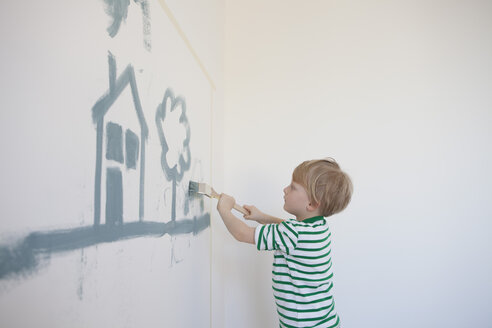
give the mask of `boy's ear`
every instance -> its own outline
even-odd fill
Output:
[[[319,203],[317,204],[313,202],[310,202],[307,207],[306,206],[307,211],[315,211],[320,205]]]

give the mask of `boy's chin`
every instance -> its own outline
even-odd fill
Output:
[[[283,209],[288,213],[292,215],[296,215],[293,213],[292,212],[292,211],[288,209],[285,205],[284,203]]]

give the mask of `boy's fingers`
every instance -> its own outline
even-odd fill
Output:
[[[243,207],[249,211],[251,215],[251,213],[252,211],[256,209],[255,208],[253,205],[244,205]]]

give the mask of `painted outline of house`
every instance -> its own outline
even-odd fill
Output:
[[[126,164],[128,169],[135,168],[138,160],[138,150],[140,149],[139,205],[139,220],[143,221],[144,211],[144,189],[145,167],[145,147],[148,136],[148,128],[144,116],[138,92],[133,66],[129,64],[117,79],[116,76],[116,63],[114,57],[109,51],[108,55],[109,73],[109,91],[100,98],[92,108],[92,118],[97,130],[96,145],[96,159],[94,205],[94,226],[101,224],[101,199],[103,159],[103,138],[106,131],[108,144],[106,151],[106,159]],[[134,106],[140,126],[140,141],[136,134],[129,130],[126,131],[126,148],[125,156],[123,156],[123,138],[111,137],[122,133],[121,126],[112,122],[105,123],[104,117],[127,86],[130,86]],[[105,224],[111,224],[122,223],[123,217],[123,206],[122,173],[119,168],[107,167],[106,184],[106,193]]]

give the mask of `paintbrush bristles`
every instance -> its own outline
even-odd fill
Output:
[[[204,183],[200,183],[192,181],[190,181],[189,186],[189,195],[199,194],[203,194],[209,197],[213,197],[212,188],[206,184]]]
[[[189,183],[189,194],[190,196],[195,194],[197,193],[199,188],[199,184],[197,182],[191,181]]]
[[[222,196],[216,192],[212,187],[204,183],[198,183],[190,180],[189,185],[189,195],[192,196],[198,194],[202,194],[207,196],[211,198],[215,198],[218,199]],[[248,211],[241,206],[237,204],[234,204],[234,209],[235,209],[243,214],[248,215],[249,213]]]

